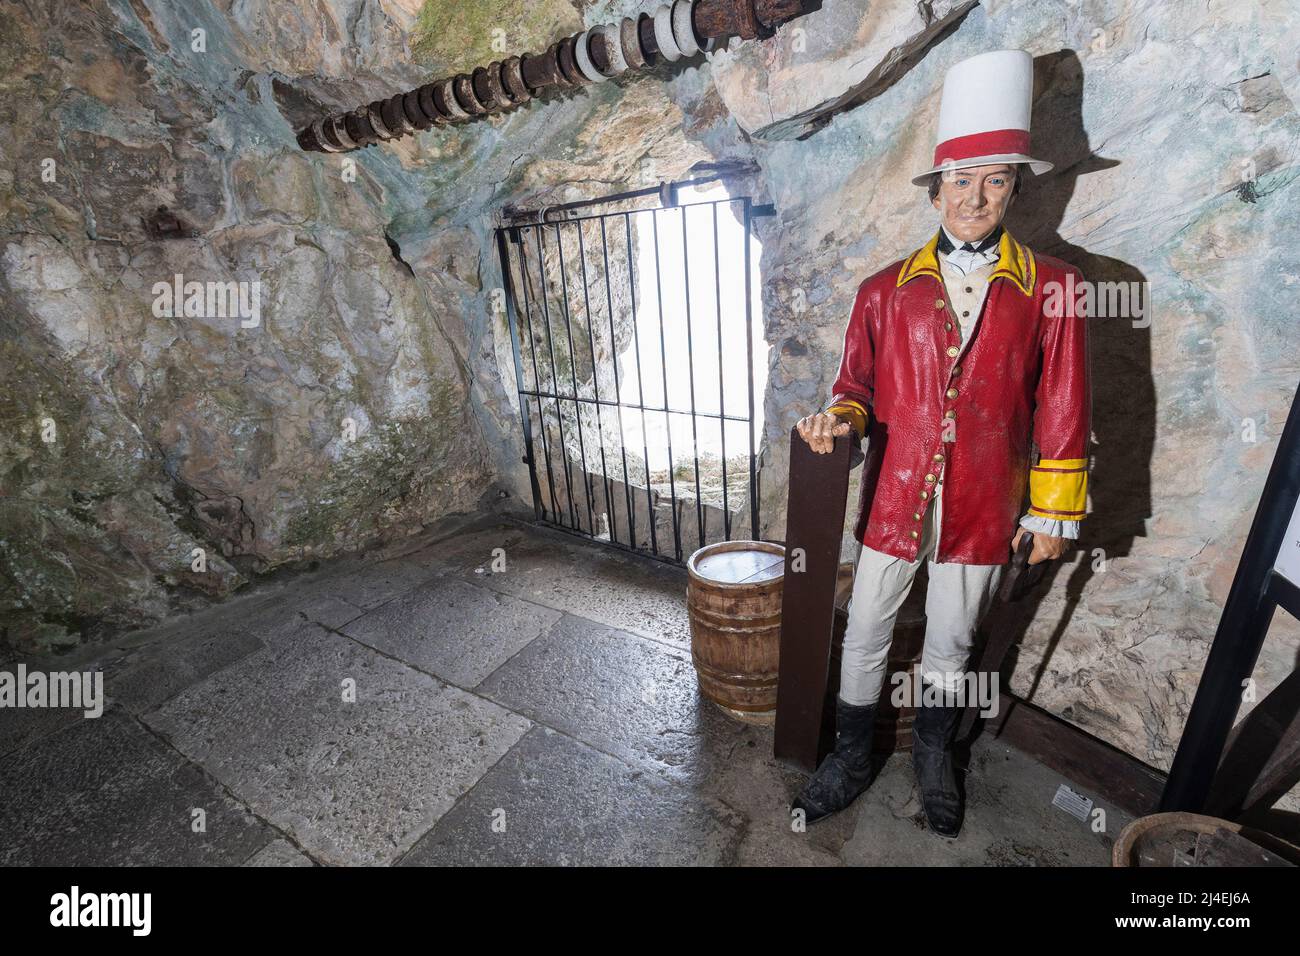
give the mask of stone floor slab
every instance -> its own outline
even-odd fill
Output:
[[[82,866],[86,865],[238,865],[268,844],[275,834],[222,791],[218,785],[120,709],[96,719],[85,720],[0,759],[0,865]],[[195,824],[201,818],[203,830],[196,833]]]
[[[405,851],[528,730],[528,721],[310,623],[279,637],[262,650],[175,696],[145,720],[319,860],[339,864],[381,864]],[[355,704],[343,700],[346,681],[355,681]]]
[[[406,558],[430,569],[443,569],[477,581],[488,587],[687,650],[690,646],[689,620],[686,610],[687,575],[684,569],[621,553],[612,548],[549,529],[526,529],[512,523],[503,524],[438,543]]]
[[[217,627],[194,636],[139,648],[130,653],[122,665],[110,673],[107,686],[108,697],[131,712],[141,714],[159,705],[182,690],[255,652],[264,646],[261,640],[245,632]]]
[[[439,572],[412,560],[402,559],[371,562],[350,559],[336,567],[331,567],[303,582],[300,591],[318,600],[326,598],[346,603],[362,610],[370,610],[427,581]],[[337,626],[329,621],[323,621],[328,626]]]
[[[537,721],[565,732],[593,746],[697,789],[706,787],[734,747],[734,737],[744,729],[699,695],[693,666],[688,654],[650,640],[566,613],[551,631],[533,641],[480,685],[479,693]]]
[[[842,850],[845,861],[853,865],[964,866],[1109,866],[1112,842],[1132,817],[1115,807],[1102,804],[1106,817],[1106,832],[1096,833],[1089,827],[1051,804],[1062,777],[1000,741],[980,737],[973,747],[966,781],[967,809],[962,831],[955,840],[940,837],[927,830],[908,755],[894,756],[867,793],[860,800],[857,828]]]
[[[86,707],[6,707],[0,708],[0,756],[4,756],[47,736],[88,719]],[[33,672],[42,672],[48,681],[54,673],[82,673],[83,688],[86,680],[95,682],[97,673],[103,673],[104,697],[109,698],[108,683],[113,661],[84,663],[69,667],[58,659],[21,662],[25,670],[19,670],[19,663],[14,663],[2,668],[16,684],[20,674],[29,680]],[[109,699],[103,702],[106,711],[112,704]]]
[[[275,840],[260,850],[242,865],[253,867],[288,867],[293,868],[312,867],[316,864],[288,841],[281,838]]]
[[[561,613],[500,592],[453,578],[436,578],[424,583],[343,626],[342,632],[363,643],[461,687],[472,688],[518,651],[557,622]]]
[[[733,863],[744,822],[743,816],[715,801],[706,800],[547,728],[538,727],[529,732],[403,859],[402,865],[713,865]]]

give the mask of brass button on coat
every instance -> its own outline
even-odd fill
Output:
[[[950,410],[945,411],[944,418],[950,420],[955,420],[955,410]]]
[[[928,483],[934,483],[936,480],[936,476],[933,474],[927,474],[925,477],[925,481]]]
[[[949,346],[946,351],[949,357],[956,357],[959,353],[959,348],[955,346]]]
[[[935,307],[938,309],[942,309],[946,306],[943,299],[935,299]]]
[[[942,462],[945,460],[945,456],[938,453],[934,455],[932,460],[935,462]]]
[[[957,388],[953,387],[947,390],[945,394],[947,398],[953,399],[959,396],[959,392]]]
[[[924,500],[929,498],[929,492],[924,490],[920,493],[920,497]]]
[[[945,329],[946,331],[950,331],[952,330],[952,326],[950,322],[946,322],[945,325]]]
[[[910,536],[914,539],[917,539],[919,536],[917,531],[914,530],[910,532]]]
[[[956,376],[960,374],[961,370],[960,365],[954,365],[951,371],[951,376]]]
[[[914,520],[921,520],[921,516],[922,517],[920,513],[914,513]]]

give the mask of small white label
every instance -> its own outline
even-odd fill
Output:
[[[1291,517],[1285,537],[1276,559],[1275,570],[1293,584],[1300,586],[1300,503],[1299,501]]]
[[[1093,807],[1093,801],[1075,792],[1066,785],[1060,784],[1052,801],[1053,806],[1060,808],[1082,822],[1086,822]]]

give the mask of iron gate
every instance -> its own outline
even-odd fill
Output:
[[[536,521],[678,564],[705,543],[759,535],[759,487],[756,469],[754,307],[750,242],[753,218],[772,214],[772,206],[755,206],[747,196],[678,203],[675,184],[547,208],[530,221],[496,229],[525,449]],[[653,207],[578,215],[579,208],[658,196]],[[712,234],[704,254],[690,249]],[[679,185],[693,185],[717,179],[714,175]],[[729,239],[720,242],[720,218]],[[737,353],[743,347],[743,383]]]

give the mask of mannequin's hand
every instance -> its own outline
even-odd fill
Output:
[[[801,419],[796,426],[800,435],[815,453],[829,453],[833,451],[835,437],[849,434],[852,428],[848,422],[831,413],[822,412]]]
[[[1065,552],[1069,539],[1062,537],[1051,536],[1040,532],[1034,532],[1034,544],[1028,563],[1032,565],[1047,560],[1053,560],[1061,557]],[[1027,529],[1020,527],[1017,532],[1011,544],[1011,553],[1015,553],[1023,535],[1027,533]]]

